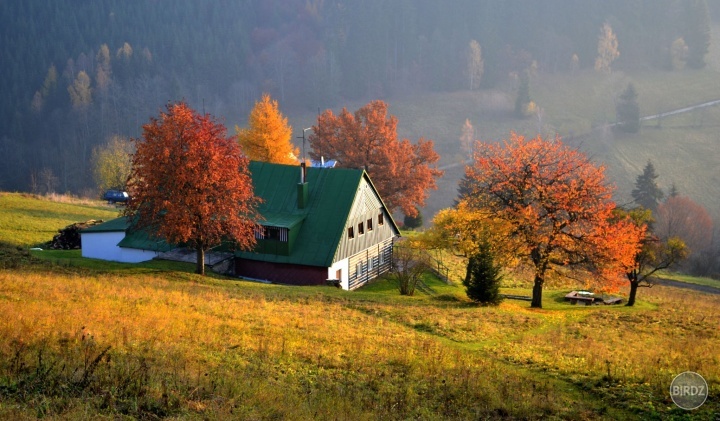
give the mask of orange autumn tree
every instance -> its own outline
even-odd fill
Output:
[[[388,106],[384,101],[375,100],[359,109],[352,115],[345,107],[338,116],[329,109],[318,116],[318,124],[312,127],[314,133],[308,138],[312,149],[310,156],[317,161],[322,157],[336,159],[338,167],[362,169],[366,170],[390,212],[400,208],[405,215],[413,217],[417,216],[417,207],[424,206],[429,190],[437,188],[435,180],[444,173],[435,166],[440,157],[434,150],[433,141],[420,138],[415,145],[407,139],[398,140],[397,131],[397,117],[388,114]]]
[[[626,219],[613,218],[614,203],[611,199],[612,189],[605,183],[604,168],[596,166],[582,153],[566,146],[557,138],[552,141],[543,140],[539,135],[531,140],[511,132],[510,138],[501,144],[477,143],[473,164],[465,168],[471,193],[465,197],[471,206],[505,222],[508,229],[502,242],[516,257],[529,264],[534,270],[534,281],[531,307],[542,308],[542,288],[551,270],[562,276],[566,274],[565,270],[555,270],[561,267],[578,267],[596,274],[606,281],[603,286],[608,289],[615,288],[622,283],[623,269],[632,263],[633,256],[638,248],[641,228]]]
[[[142,138],[134,140],[136,144],[128,190],[132,199],[123,213],[133,221],[134,229],[146,230],[151,236],[173,244],[186,244],[197,251],[197,273],[204,274],[204,252],[226,240],[233,240],[240,249],[249,249],[255,244],[254,231],[258,199],[254,196],[247,159],[233,138],[227,138],[225,126],[215,122],[207,115],[200,115],[182,102],[168,105],[167,110],[143,126]]]
[[[642,287],[651,288],[655,283],[654,275],[659,271],[671,268],[687,257],[688,250],[683,240],[677,237],[667,237],[662,239],[648,229],[654,222],[651,210],[640,207],[628,211],[620,209],[616,210],[616,218],[632,221],[640,229],[638,230],[640,247],[635,252],[630,266],[624,268],[630,289],[626,306],[634,306],[638,289]]]
[[[298,149],[291,144],[292,128],[279,110],[277,101],[271,99],[268,94],[263,94],[262,99],[256,103],[249,116],[248,127],[243,129],[235,127],[239,143],[249,159],[258,161],[283,164],[297,164]]]

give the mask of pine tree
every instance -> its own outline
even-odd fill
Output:
[[[630,133],[637,133],[640,128],[640,112],[637,99],[638,95],[632,83],[628,83],[627,87],[620,96],[617,104],[616,105],[616,115],[618,127],[622,131]]]
[[[635,187],[632,192],[632,197],[636,203],[646,209],[656,211],[658,203],[663,199],[664,195],[663,191],[658,186],[656,180],[658,178],[654,166],[649,160],[644,169],[642,174],[637,177]]]
[[[501,268],[495,263],[493,255],[487,243],[480,243],[478,252],[470,257],[467,268],[466,276],[463,282],[468,296],[471,300],[479,303],[493,305],[499,304],[502,300],[499,291],[500,283],[502,279]]]

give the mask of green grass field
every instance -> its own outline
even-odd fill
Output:
[[[528,302],[507,300],[497,307],[478,307],[467,300],[461,287],[446,284],[429,275],[424,280],[433,292],[401,297],[390,280],[381,280],[352,293],[329,287],[286,287],[219,277],[199,277],[189,265],[161,262],[132,265],[82,259],[77,251],[36,251],[12,268],[0,269],[0,419],[48,418],[55,419],[97,418],[264,419],[598,419],[713,419],[720,410],[720,360],[717,355],[720,296],[662,287],[641,290],[637,307],[573,306],[562,300],[570,288],[557,286],[544,291],[544,310],[530,309]],[[689,413],[674,406],[667,393],[672,377],[688,369],[703,374],[712,389],[707,404]],[[27,225],[40,227],[31,242],[46,240],[53,230],[43,224],[77,214],[84,219],[101,217],[106,210],[69,205],[46,210],[38,220],[29,217]],[[0,233],[0,240],[14,253],[24,253],[26,241]],[[16,197],[16,212],[46,205],[36,198]],[[521,279],[512,279],[503,292],[529,295],[530,290]],[[15,214],[7,204],[0,223]]]
[[[33,246],[50,240],[61,229],[75,222],[82,222],[92,219],[98,219],[109,220],[118,216],[118,210],[103,204],[103,202],[89,203],[74,203],[69,199],[63,202],[46,199],[42,200],[32,200],[33,196],[22,194],[0,192],[0,240],[19,246]]]

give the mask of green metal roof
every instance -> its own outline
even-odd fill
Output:
[[[162,252],[165,252],[171,250],[176,247],[165,242],[149,235],[146,230],[128,230],[125,236],[117,245],[121,247]]]
[[[268,212],[262,214],[263,220],[259,222],[265,226],[280,227],[289,229],[303,222],[306,216],[305,214],[299,215],[287,214]]]
[[[331,265],[337,248],[345,229],[345,224],[352,206],[360,182],[364,176],[364,170],[337,168],[332,169],[311,167],[306,169],[306,180],[309,189],[308,202],[304,209],[298,208],[298,187],[301,171],[299,166],[265,163],[252,161],[249,168],[252,178],[255,195],[261,197],[263,201],[258,208],[259,212],[266,220],[260,222],[267,225],[275,225],[275,220],[294,221],[303,218],[298,237],[289,255],[264,254],[244,251],[235,252],[238,257],[269,262],[297,264],[327,267]]]
[[[129,224],[126,217],[120,217],[105,222],[100,224],[89,227],[82,230],[81,232],[114,232],[125,231]]]
[[[150,237],[146,231],[142,230],[128,230],[129,224],[126,217],[120,217],[82,230],[83,233],[124,232],[126,232],[125,236],[117,245],[122,247],[146,250],[158,251],[162,252],[171,250],[173,247],[164,241]]]

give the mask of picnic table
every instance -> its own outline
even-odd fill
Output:
[[[566,299],[570,301],[574,305],[580,303],[587,305],[599,304],[601,303],[607,305],[619,304],[623,301],[621,297],[610,297],[604,298],[597,296],[593,293],[586,291],[572,291],[565,296]]]

